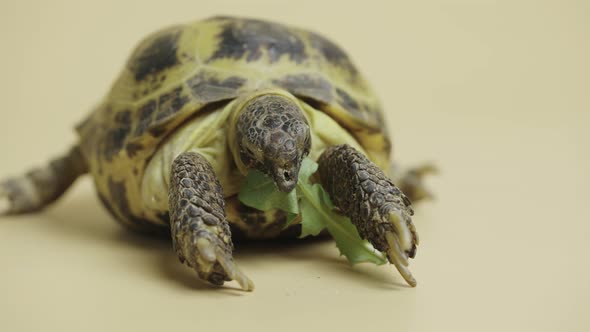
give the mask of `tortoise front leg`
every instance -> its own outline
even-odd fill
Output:
[[[411,219],[413,212],[410,201],[377,166],[367,159],[362,153],[347,145],[339,145],[328,148],[319,158],[319,170],[322,183],[336,207],[349,217],[363,238],[368,240],[376,249],[386,254],[389,261],[394,264],[409,285],[416,286],[416,281],[408,269],[408,258],[414,258],[418,241],[418,237]]]
[[[250,291],[254,289],[253,283],[246,275],[241,272],[234,262],[232,255],[233,246],[229,226],[226,218],[224,197],[222,188],[209,162],[199,154],[191,152],[185,152],[177,157],[173,162],[171,175],[169,197],[169,208],[171,220],[171,231],[174,248],[181,262],[193,268],[201,279],[216,285],[221,285],[226,281],[236,280],[244,290]]]

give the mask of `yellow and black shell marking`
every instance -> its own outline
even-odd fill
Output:
[[[139,44],[104,100],[77,129],[81,139],[81,149],[87,160],[99,194],[103,202],[118,219],[130,227],[143,230],[158,229],[168,223],[167,214],[151,215],[141,210],[140,195],[142,179],[148,161],[165,138],[186,121],[221,108],[233,99],[256,90],[268,88],[280,88],[286,90],[309,105],[327,114],[353,135],[377,164],[384,167],[389,164],[390,142],[377,98],[345,52],[329,40],[313,32],[259,20],[224,17],[217,17],[184,25],[170,27],[150,35]]]

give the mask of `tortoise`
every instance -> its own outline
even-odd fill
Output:
[[[269,238],[295,236],[301,229],[300,224],[285,228],[287,215],[282,211],[259,211],[244,205],[235,197],[248,170],[256,169],[271,177],[278,191],[289,192],[295,188],[302,159],[308,157],[319,163],[319,180],[340,213],[349,217],[361,235],[394,264],[408,283],[414,287],[417,283],[408,269],[408,259],[415,256],[418,237],[411,219],[413,212],[410,201],[427,196],[420,180],[427,168],[413,170],[405,174],[388,174],[391,167],[391,142],[378,99],[366,80],[345,52],[333,42],[317,33],[268,21],[231,17],[215,17],[169,27],[153,33],[139,43],[110,90],[89,116],[76,127],[79,140],[66,154],[21,176],[9,178],[0,183],[0,214],[21,214],[39,211],[60,197],[79,176],[90,173],[101,201],[116,220],[134,231],[169,234],[180,261],[197,271],[197,277],[216,286],[235,279],[244,290],[253,290],[254,284],[237,266],[232,257],[235,238]],[[389,176],[399,179],[397,187]]]

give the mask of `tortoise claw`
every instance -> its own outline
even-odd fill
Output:
[[[224,253],[220,249],[217,252],[217,260],[223,268],[229,278],[236,281],[241,287],[245,291],[254,291],[254,284],[238,267],[233,260],[233,258]]]
[[[216,260],[216,255],[214,246],[211,243],[208,239],[204,238],[198,238],[196,242],[198,253],[207,261],[213,264]]]
[[[394,231],[387,231],[385,234],[385,238],[389,248],[386,253],[389,260],[397,269],[404,279],[410,286],[415,287],[417,284],[416,280],[408,268],[409,264],[408,259],[414,257],[416,252],[416,247],[418,240],[413,224],[403,217],[401,213],[395,212],[390,212],[388,216],[388,220],[394,227]]]
[[[254,284],[238,267],[230,253],[210,241],[206,238],[198,238],[193,249],[188,262],[201,278],[215,285],[221,286],[224,282],[234,280],[237,282],[244,291],[254,291]]]
[[[417,282],[408,268],[409,263],[407,254],[400,248],[399,240],[396,235],[390,232],[386,233],[386,238],[389,245],[389,249],[387,253],[387,256],[389,260],[397,269],[407,283],[412,287],[416,287]]]
[[[9,214],[11,209],[11,205],[12,205],[10,200],[8,197],[4,196],[2,192],[0,192],[0,215],[7,215]]]
[[[0,216],[7,215],[14,213],[14,199],[10,193],[7,186],[7,182],[0,182]]]

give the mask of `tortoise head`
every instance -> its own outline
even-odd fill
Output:
[[[302,161],[309,153],[311,145],[310,128],[302,111],[296,101],[281,94],[268,93],[255,96],[244,104],[240,112],[237,122],[236,135],[240,160],[249,168],[255,168],[271,177],[279,190],[285,192],[290,192],[297,184],[299,171]]]

